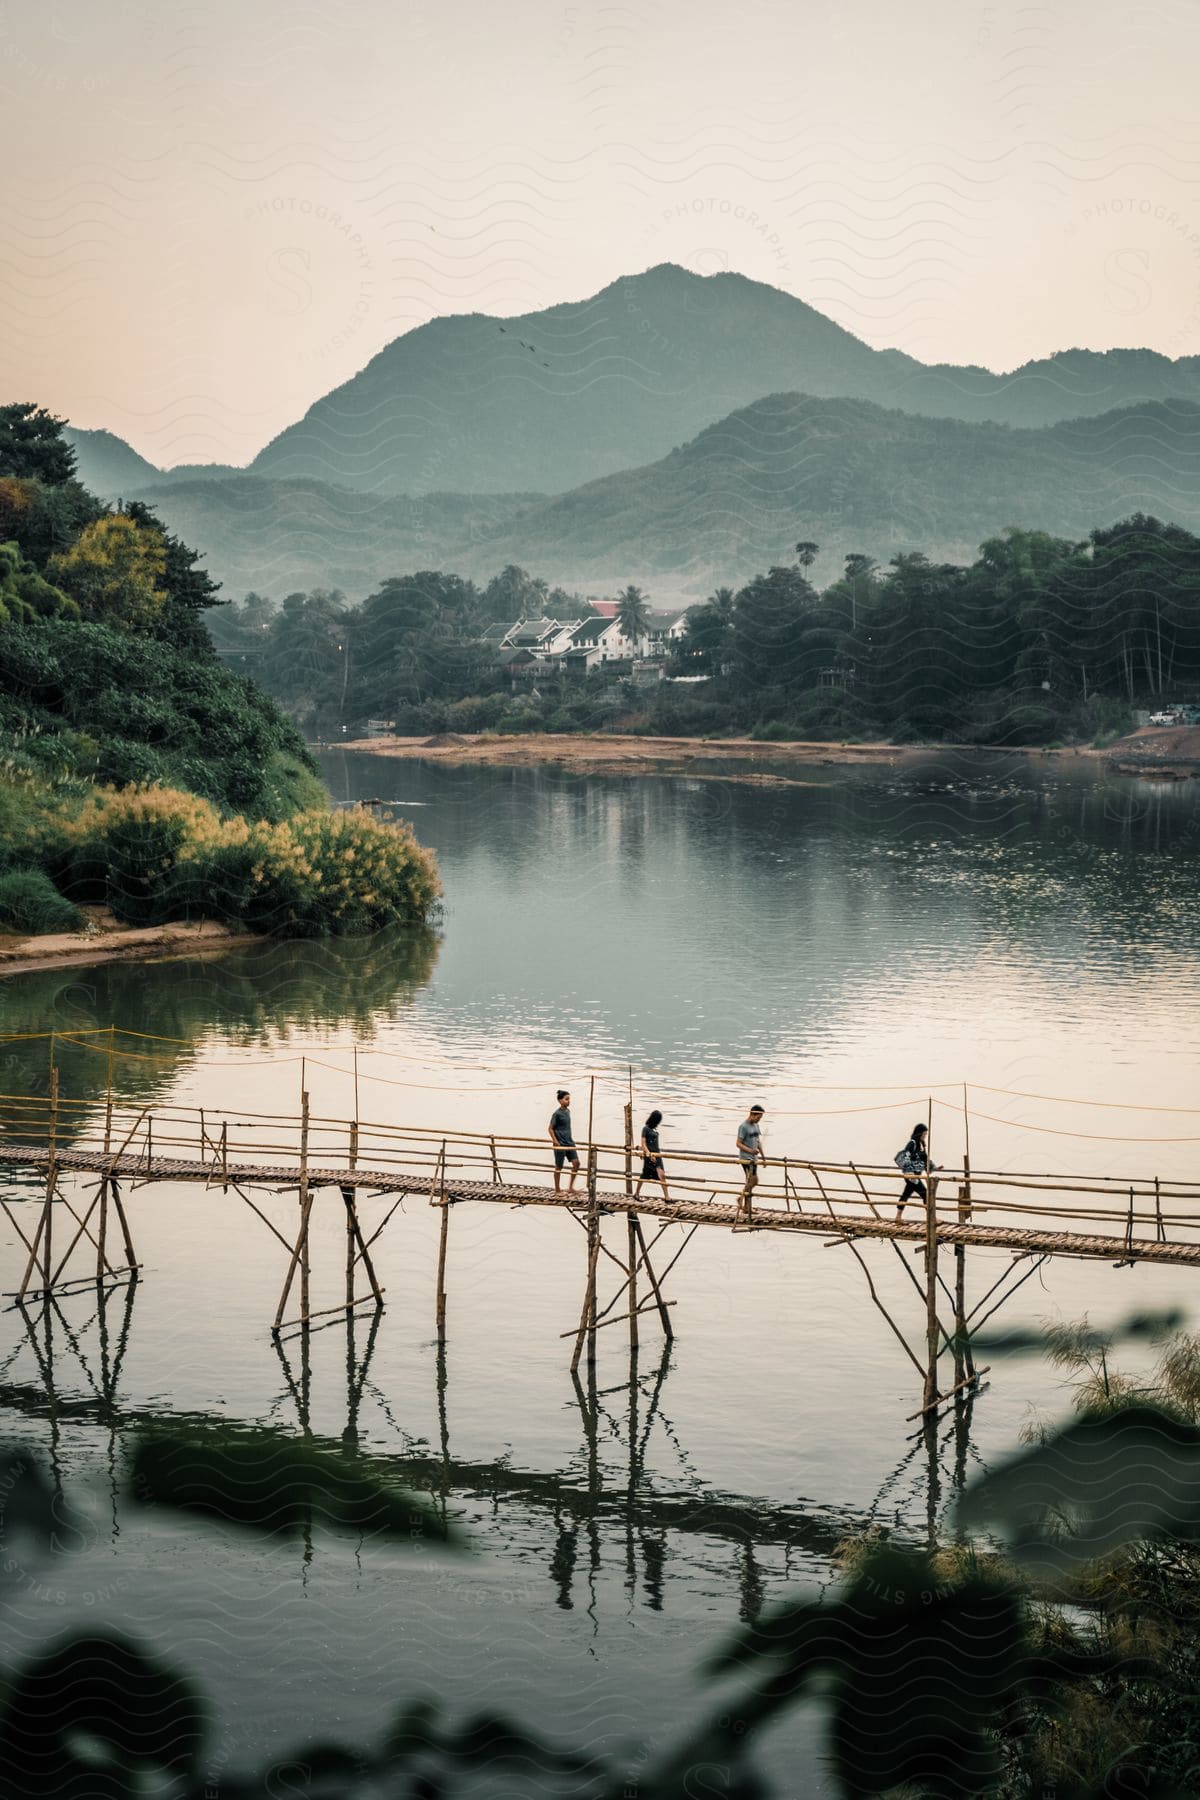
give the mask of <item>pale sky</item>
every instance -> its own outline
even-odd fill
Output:
[[[1054,0],[1053,5],[974,0],[842,0],[640,1],[636,5],[516,0],[0,0],[0,398],[35,398],[86,426],[111,428],[156,462],[243,461],[397,335],[440,313],[516,313],[588,295],[619,275],[670,260],[700,272],[736,269],[802,297],[875,346],[1002,370],[1065,346],[1147,345],[1170,355],[1200,354],[1200,6],[1196,0]]]

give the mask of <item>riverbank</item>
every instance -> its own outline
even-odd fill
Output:
[[[256,936],[212,920],[137,928],[123,926],[103,909],[90,909],[92,930],[34,936],[0,935],[0,978],[37,969],[91,964],[114,960],[160,960],[167,957],[210,955],[260,941]]]
[[[803,765],[896,768],[913,767],[954,746],[800,741],[779,743],[744,738],[716,739],[541,733],[469,737],[443,733],[433,738],[390,736],[356,740],[335,747],[391,757],[494,766],[549,764],[595,774],[689,773],[720,772],[722,778],[760,782],[790,780],[785,770]],[[1048,758],[1099,754],[1093,751],[1026,749],[984,746],[980,753]]]
[[[803,776],[787,772],[798,767],[872,767],[912,770],[941,755],[979,755],[1056,762],[1091,760],[1121,773],[1200,774],[1200,728],[1162,728],[1146,727],[1103,748],[941,744],[845,743],[818,741],[767,742],[746,738],[716,739],[549,733],[465,736],[450,733],[429,737],[380,736],[327,746],[395,758],[442,762],[452,765],[520,766],[551,765],[589,774],[687,774],[763,784],[803,781]]]

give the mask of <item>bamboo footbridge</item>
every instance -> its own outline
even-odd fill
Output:
[[[598,1331],[624,1322],[634,1351],[642,1318],[656,1314],[666,1339],[674,1336],[665,1283],[700,1228],[809,1237],[855,1256],[871,1296],[922,1381],[921,1417],[978,1381],[971,1340],[1004,1302],[1051,1257],[1200,1266],[1200,1185],[1151,1177],[1038,1175],[972,1170],[970,1158],[932,1179],[930,1205],[915,1201],[898,1217],[896,1168],[772,1157],[748,1194],[736,1155],[672,1151],[668,1158],[669,1201],[656,1183],[635,1183],[632,1098],[626,1104],[623,1142],[580,1142],[577,1187],[552,1187],[550,1144],[542,1139],[444,1131],[316,1115],[302,1087],[298,1114],[274,1114],[120,1102],[62,1098],[53,1066],[48,1096],[0,1096],[0,1166],[16,1179],[0,1205],[25,1249],[25,1269],[10,1297],[22,1305],[138,1273],[127,1202],[131,1191],[152,1184],[183,1184],[237,1195],[279,1241],[285,1271],[271,1330],[305,1332],[385,1300],[370,1251],[408,1196],[441,1210],[434,1319],[439,1342],[446,1337],[448,1232],[453,1208],[467,1203],[566,1212],[584,1235],[585,1283],[579,1320],[561,1337],[574,1340],[571,1368],[596,1360]],[[310,1304],[311,1224],[316,1206],[337,1208],[345,1227],[345,1298],[336,1306],[313,1311]],[[921,1300],[925,1333],[920,1355],[880,1298],[859,1244],[888,1242]],[[1012,1261],[973,1308],[966,1304],[967,1247],[1007,1252]],[[297,1196],[293,1227],[282,1231],[259,1202],[285,1193]],[[359,1208],[368,1199],[383,1201],[383,1219],[365,1226]],[[619,1251],[606,1238],[603,1221],[624,1219]],[[610,1265],[619,1286],[605,1305],[598,1287]],[[939,1358],[954,1359],[954,1384],[941,1390]],[[953,1259],[952,1282],[940,1272],[943,1252]]]

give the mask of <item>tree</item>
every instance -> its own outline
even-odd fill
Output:
[[[819,551],[819,546],[816,542],[809,540],[800,540],[795,547],[797,561],[802,568],[807,568],[812,566]]]
[[[731,654],[734,678],[744,688],[801,686],[816,675],[807,635],[813,621],[816,596],[810,584],[797,567],[774,566],[764,575],[755,576],[737,595],[732,621]]]
[[[629,642],[635,655],[641,642],[645,637],[650,627],[650,612],[646,595],[637,585],[629,584],[619,596],[617,618],[623,635]]]
[[[168,597],[165,582],[167,552],[159,529],[140,525],[125,513],[108,514],[85,528],[71,549],[51,557],[46,571],[49,579],[77,601],[83,616],[134,630],[150,630],[158,620]]]
[[[31,401],[0,406],[0,474],[25,479],[35,479],[52,487],[71,481],[75,472],[75,451],[62,435],[64,421]]]
[[[200,555],[166,529],[151,507],[135,500],[124,511],[141,527],[158,533],[165,550],[163,584],[168,598],[160,619],[161,633],[182,647],[203,653],[210,649],[210,641],[206,632],[199,628],[199,615],[206,609],[227,604],[217,598],[221,587],[200,564]]]
[[[260,631],[264,656],[264,674],[273,693],[287,700],[334,701],[345,683],[348,661],[345,598],[340,592],[319,589],[307,594],[298,591],[285,597],[281,607],[267,622],[265,632]]]
[[[729,651],[735,602],[734,590],[722,586],[704,603],[689,609],[685,621],[684,632],[676,653],[679,662],[688,672],[720,675]]]
[[[531,576],[526,570],[517,565],[508,565],[486,585],[483,596],[483,607],[487,619],[515,621],[541,615],[549,597],[549,587],[544,578]]]
[[[32,477],[0,476],[0,539],[18,541],[24,555],[43,570],[51,555],[69,548],[83,528],[105,515],[108,509],[73,479],[52,486]]]
[[[869,594],[876,565],[875,559],[863,553],[847,553],[844,565],[844,578],[850,601],[850,629],[853,634],[857,629],[857,613],[864,599]]]
[[[439,571],[422,571],[413,575],[389,578],[359,609],[356,643],[357,665],[362,674],[355,701],[360,711],[391,714],[398,701],[417,702],[472,690],[462,685],[482,667],[486,652],[474,639],[473,622],[478,614],[479,594],[473,583]]]
[[[49,583],[21,554],[17,542],[0,543],[0,624],[21,623],[38,616],[64,615],[78,617],[79,609],[75,601]]]

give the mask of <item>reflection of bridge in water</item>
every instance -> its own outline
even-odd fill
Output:
[[[596,1365],[598,1331],[625,1322],[631,1351],[637,1349],[641,1319],[656,1314],[667,1341],[674,1335],[664,1286],[697,1229],[772,1233],[791,1240],[815,1237],[856,1257],[871,1296],[922,1382],[921,1414],[935,1409],[976,1380],[972,1341],[988,1318],[1049,1257],[1102,1259],[1122,1264],[1200,1265],[1200,1188],[1178,1180],[972,1171],[970,1159],[931,1182],[930,1202],[902,1216],[896,1206],[896,1169],[775,1157],[751,1194],[735,1156],[676,1151],[670,1158],[671,1197],[634,1181],[632,1102],[626,1105],[623,1143],[583,1143],[584,1179],[577,1192],[558,1192],[546,1182],[547,1144],[538,1140],[327,1118],[314,1114],[302,1086],[298,1113],[282,1115],[117,1103],[61,1099],[53,1070],[49,1096],[0,1096],[0,1164],[45,1184],[40,1200],[0,1200],[28,1255],[17,1297],[42,1299],[84,1283],[117,1278],[137,1265],[126,1201],[129,1188],[167,1182],[236,1193],[276,1237],[287,1261],[272,1331],[308,1330],[385,1300],[370,1251],[408,1195],[424,1197],[441,1212],[435,1312],[438,1339],[445,1337],[450,1216],[462,1203],[548,1209],[568,1216],[584,1235],[585,1284],[578,1324],[560,1335],[575,1340],[571,1368]],[[310,1305],[311,1222],[316,1205],[332,1205],[345,1223],[345,1300],[318,1313]],[[919,1297],[923,1329],[916,1348],[883,1303],[860,1246],[877,1241],[890,1246]],[[972,1246],[1007,1252],[1012,1262],[974,1308],[966,1303],[966,1251]],[[261,1202],[284,1193],[297,1196],[296,1222],[281,1230]],[[359,1208],[367,1197],[385,1201],[385,1215],[368,1236]],[[687,1228],[665,1267],[663,1234],[677,1224]],[[619,1285],[604,1305],[598,1283],[611,1267]],[[618,1247],[604,1233],[603,1220],[624,1219]],[[939,1359],[953,1356],[954,1380],[943,1389]],[[920,1276],[904,1253],[904,1245],[920,1252]],[[944,1254],[953,1256],[952,1283],[941,1274]]]
[[[408,1440],[370,1374],[381,1315],[349,1323],[345,1369],[345,1426],[337,1437],[312,1429],[311,1333],[273,1342],[284,1380],[271,1412],[292,1409],[288,1428],[326,1454],[347,1458],[382,1482],[426,1497],[448,1518],[465,1518],[479,1501],[489,1509],[478,1546],[486,1552],[492,1532],[503,1534],[508,1508],[549,1527],[543,1560],[559,1606],[570,1609],[605,1564],[621,1563],[629,1592],[652,1610],[663,1610],[672,1573],[682,1567],[724,1565],[743,1619],[754,1618],[764,1603],[771,1573],[792,1577],[792,1563],[826,1568],[846,1541],[881,1528],[908,1542],[937,1540],[944,1498],[962,1489],[970,1457],[971,1393],[957,1396],[951,1420],[925,1419],[868,1508],[817,1508],[732,1495],[701,1484],[688,1469],[686,1453],[663,1404],[672,1351],[668,1342],[643,1372],[632,1357],[627,1382],[599,1390],[593,1369],[572,1384],[580,1419],[580,1448],[568,1467],[558,1470],[521,1469],[504,1456],[488,1460],[458,1457],[451,1451],[446,1346],[438,1345],[435,1368],[439,1445]],[[124,1402],[119,1389],[140,1281],[132,1279],[68,1297],[13,1306],[23,1329],[0,1371],[0,1409],[18,1430],[35,1423],[43,1429],[52,1478],[61,1496],[69,1482],[63,1447],[64,1429],[92,1428],[107,1436],[114,1539],[120,1529],[117,1473],[121,1441],[145,1432],[244,1429],[244,1422],[206,1411],[165,1412]],[[665,1446],[682,1467],[678,1486],[650,1473],[650,1454]],[[375,1405],[399,1448],[366,1442],[362,1419]],[[35,1379],[10,1380],[9,1371],[23,1355]],[[303,1543],[306,1564],[315,1552],[311,1530]]]

